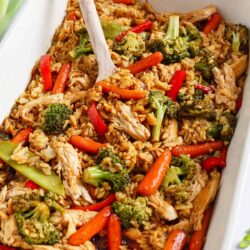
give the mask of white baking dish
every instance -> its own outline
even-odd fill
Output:
[[[0,45],[0,120],[7,116],[15,100],[25,89],[29,80],[32,68],[40,56],[46,52],[50,45],[51,40],[56,29],[61,22],[64,16],[67,0],[35,0],[37,1],[26,0],[24,6]],[[250,215],[249,217],[250,205],[248,197],[250,190],[250,171],[248,167],[250,163],[250,101],[250,78],[246,83],[243,106],[240,113],[237,127],[228,154],[228,164],[227,168],[224,172],[221,185],[208,235],[205,250],[229,250],[237,249],[237,245],[247,228],[250,227]],[[250,26],[250,0],[188,0],[152,0],[154,7],[161,11],[185,11],[200,8],[212,3],[216,4],[222,14],[228,21],[239,22]]]

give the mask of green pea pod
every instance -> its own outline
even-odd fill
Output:
[[[13,168],[18,172],[43,188],[47,190],[63,196],[65,196],[64,186],[63,185],[61,180],[59,176],[53,172],[52,171],[51,175],[46,175],[40,170],[35,167],[32,167],[26,164],[17,164],[15,161],[11,160],[11,156],[13,152],[17,146],[17,144],[9,142],[10,141],[0,141],[0,158],[6,163]],[[29,154],[33,155],[32,153]]]
[[[6,29],[9,25],[12,19],[17,11],[20,7],[23,2],[23,0],[0,0],[0,9],[1,7],[0,16],[0,39],[3,35]]]

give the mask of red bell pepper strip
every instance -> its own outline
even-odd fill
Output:
[[[212,31],[216,29],[217,29],[221,22],[222,18],[217,12],[215,13],[211,16],[211,19],[207,22],[205,26],[204,25],[203,33],[207,35]]]
[[[122,243],[122,232],[121,223],[119,218],[116,214],[112,214],[109,218],[107,227],[108,235],[108,249],[111,250],[120,250],[120,247]]]
[[[69,143],[73,145],[75,147],[81,150],[85,151],[89,153],[93,153],[96,154],[98,153],[100,148],[105,147],[105,144],[102,144],[94,141],[88,138],[87,138],[80,136],[74,135],[69,139]]]
[[[161,52],[155,52],[147,57],[142,59],[139,61],[127,67],[128,71],[129,69],[131,73],[135,75],[153,67],[154,66],[158,65],[163,60],[163,56]]]
[[[137,100],[142,99],[146,97],[146,92],[137,90],[132,90],[120,88],[115,85],[111,84],[107,82],[101,81],[100,81],[96,83],[97,88],[99,86],[103,87],[102,88],[102,92],[104,93],[108,93],[111,92],[116,94],[120,96],[121,99],[129,100],[132,99]]]
[[[204,215],[202,222],[202,229],[194,232],[189,242],[189,250],[201,250],[203,246],[205,239],[206,234],[209,224],[212,214],[212,209],[211,207],[207,209]]]
[[[227,156],[228,147],[224,146],[226,147],[223,147],[221,151],[220,158],[224,160],[226,164]]]
[[[51,66],[50,67],[51,59],[51,55],[45,55],[41,58],[40,63],[40,70],[43,82],[45,92],[46,91],[50,91],[53,87],[52,79]]]
[[[183,70],[179,70],[175,72],[175,73],[170,81],[171,88],[168,92],[167,94],[169,98],[170,98],[174,101],[176,101],[178,94],[186,78],[186,72]]]
[[[84,206],[73,206],[72,209],[86,211],[99,211],[105,207],[112,204],[116,199],[116,198],[115,194],[110,194],[107,198],[102,201],[98,203],[83,207]]]
[[[11,141],[12,142],[18,144],[22,142],[23,142],[27,143],[29,140],[29,135],[33,132],[33,128],[25,128],[20,131],[18,133]]]
[[[108,131],[108,127],[103,120],[98,111],[96,107],[96,103],[93,103],[88,110],[88,116],[96,131],[98,135],[103,135]]]
[[[187,234],[182,230],[176,230],[172,231],[167,239],[164,249],[165,250],[181,250],[185,247],[187,240]]]
[[[64,93],[65,92],[65,88],[67,84],[68,78],[69,80],[69,76],[71,69],[71,64],[63,64],[61,68],[54,85],[52,92],[52,94]]]
[[[39,185],[38,185],[32,181],[30,180],[29,180],[25,183],[25,187],[31,189],[31,190],[35,190],[39,188]]]
[[[210,157],[205,160],[201,163],[203,169],[207,171],[210,171],[216,167],[220,167],[222,168],[226,167],[227,150],[227,147],[223,147],[221,150],[220,156],[218,157]]]
[[[105,228],[108,222],[108,220],[111,214],[112,209],[111,206],[106,206],[108,207],[103,208],[97,215],[88,222],[82,226],[79,230],[72,234],[69,239],[69,244],[74,245],[79,245],[83,244],[88,240],[89,240],[95,235]]]
[[[214,141],[212,142],[208,142],[200,144],[190,145],[185,145],[177,146],[173,147],[172,151],[172,155],[176,157],[179,157],[184,154],[189,155],[191,156],[189,157],[195,157],[210,153],[211,151],[220,150],[223,146],[223,142],[221,141]]]
[[[203,169],[207,171],[210,171],[216,167],[220,167],[222,168],[226,167],[226,163],[223,158],[217,157],[210,157],[208,158],[201,163]]]
[[[239,111],[241,109],[243,100],[243,98],[241,94],[237,99],[236,102],[236,110]]]
[[[123,39],[129,32],[140,33],[146,30],[151,30],[153,25],[154,24],[150,21],[146,21],[142,23],[136,26],[135,26],[128,30],[123,32],[117,36],[115,40],[117,41],[115,42],[121,42]],[[125,0],[121,0],[123,1]]]
[[[214,87],[213,89],[212,87],[199,84],[197,84],[196,83],[195,88],[200,90],[205,93],[213,92],[214,91]]]
[[[70,11],[67,16],[67,20],[69,20],[73,21],[77,20],[77,17],[74,11]]]
[[[16,250],[16,248],[11,247],[3,245],[0,245],[0,250]]]

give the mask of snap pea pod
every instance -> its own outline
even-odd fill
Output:
[[[23,2],[23,0],[0,0],[0,38],[2,37],[11,20]]]
[[[17,144],[7,141],[0,141],[0,158],[7,164],[13,168],[18,172],[40,186],[41,187],[47,190],[63,196],[65,196],[65,195],[64,187],[61,180],[59,176],[53,172],[49,175],[45,175],[42,171],[36,168],[37,167],[30,166],[27,164],[19,164],[12,160],[10,156],[14,153],[13,152],[17,146]],[[30,151],[30,155],[32,156],[33,155]]]

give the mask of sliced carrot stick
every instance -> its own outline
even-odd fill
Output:
[[[171,162],[172,156],[170,151],[169,150],[165,150],[155,162],[151,168],[149,170],[144,178],[139,185],[137,189],[137,192],[142,195],[147,196],[153,195],[157,190],[161,184],[168,169]]]
[[[113,3],[120,3],[128,5],[130,5],[134,3],[134,0],[113,0]]]
[[[99,149],[105,146],[105,144],[102,144],[94,141],[88,138],[87,138],[80,136],[74,135],[69,139],[69,143],[73,145],[75,147],[81,150],[91,153],[98,153]]]
[[[187,241],[187,234],[182,230],[175,230],[171,232],[171,233],[167,239],[164,249],[165,250],[182,250],[184,248]]]
[[[17,143],[26,142],[26,144],[29,140],[29,135],[33,132],[33,128],[25,128],[20,131],[18,133],[11,141],[11,142],[15,143],[19,144]]]
[[[200,144],[191,145],[187,145],[177,146],[173,147],[172,151],[172,155],[178,157],[184,154],[190,155],[190,157],[195,157],[206,154],[210,153],[211,151],[220,150],[223,146],[223,142],[221,141],[214,141],[212,142],[208,142]]]
[[[110,84],[107,82],[101,81],[96,83],[96,86],[101,86],[104,93],[107,93],[111,92],[116,94],[120,96],[120,98],[128,100],[131,99],[137,100],[142,99],[146,97],[146,93],[143,91],[133,90],[123,89],[116,86],[117,85]]]
[[[127,67],[127,69],[129,69],[132,74],[136,74],[144,71],[158,64],[163,60],[163,56],[161,52],[155,52],[147,57]]]
[[[54,85],[52,92],[52,94],[64,93],[66,87],[70,72],[71,68],[71,64],[63,64],[61,68]]]
[[[108,249],[111,250],[119,250],[122,242],[122,234],[121,223],[117,215],[113,214],[109,217],[107,228],[108,232]]]
[[[107,224],[109,217],[111,214],[112,209],[111,206],[108,206],[103,209],[93,218],[87,223],[80,228],[79,230],[72,234],[70,238],[69,239],[69,244],[74,245],[79,245],[83,244],[88,240],[89,240],[95,235],[105,228]]]
[[[191,237],[189,244],[189,250],[201,250],[203,246],[205,239],[206,234],[209,224],[212,214],[212,207],[208,208],[204,215],[202,223],[202,229],[194,232]]]
[[[218,27],[221,22],[222,18],[217,12],[215,13],[211,16],[211,18],[206,24],[203,30],[203,33],[207,35],[208,34],[212,31],[218,28]]]
[[[98,203],[86,206],[85,207],[81,206],[73,206],[72,209],[86,211],[98,211],[107,206],[112,204],[116,199],[116,198],[115,194],[110,194],[107,198],[102,201]]]

